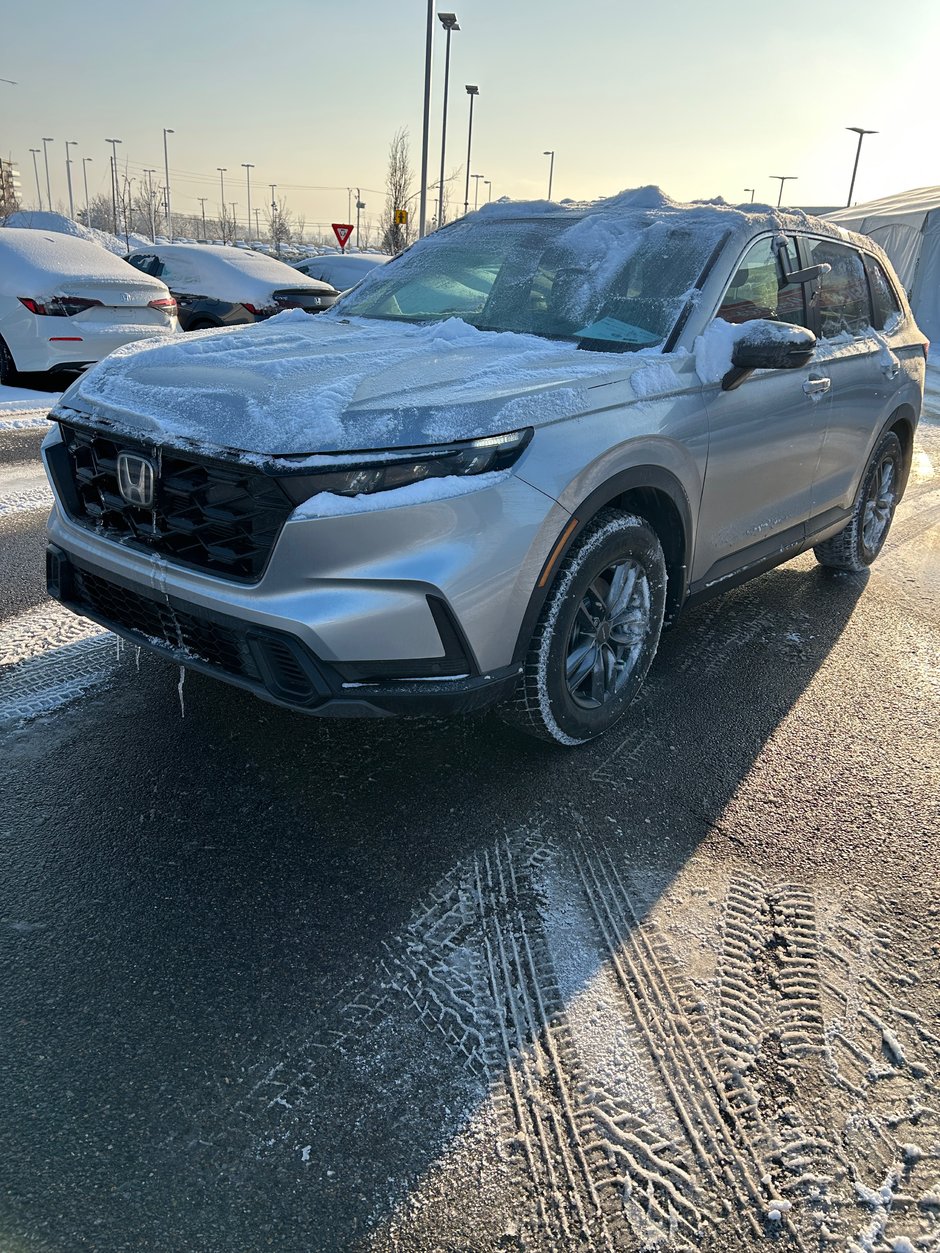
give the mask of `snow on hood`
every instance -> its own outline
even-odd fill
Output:
[[[135,289],[151,288],[155,297],[166,297],[168,292],[164,282],[138,272],[124,261],[86,239],[39,230],[8,228],[0,229],[0,292],[13,297],[28,296],[37,298],[69,293],[70,284],[79,283],[83,285],[98,280],[131,286]]]
[[[75,410],[127,434],[181,446],[268,456],[403,447],[495,434],[568,416],[586,407],[584,387],[614,373],[621,376],[631,368],[624,358],[592,353],[530,335],[480,331],[457,319],[421,326],[357,319],[340,319],[289,311],[260,324],[124,345],[79,378],[65,394],[54,412],[65,419]]]

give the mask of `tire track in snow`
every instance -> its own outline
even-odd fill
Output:
[[[779,1225],[797,1249],[807,1248],[787,1212],[789,1205],[774,1189],[765,1160],[772,1141],[754,1110],[751,1117],[760,1138],[756,1144],[736,1107],[728,1098],[716,1067],[714,1052],[703,1039],[707,1024],[692,1021],[691,1008],[697,1001],[689,988],[678,992],[676,974],[668,973],[651,935],[651,925],[639,919],[629,893],[608,853],[590,849],[582,840],[580,850],[573,850],[578,871],[627,1005],[646,1042],[646,1046],[691,1147],[707,1191],[723,1204],[725,1218],[743,1217],[753,1237],[766,1236],[765,1217],[773,1210],[779,1214]]]

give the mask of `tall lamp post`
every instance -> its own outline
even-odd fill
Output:
[[[555,151],[553,150],[544,150],[543,155],[550,155],[550,170],[549,174],[547,199],[551,202],[553,177],[553,171]]]
[[[246,172],[247,206],[247,222],[246,239],[250,240],[251,218],[252,214],[251,205],[250,172],[254,165],[251,163],[241,163]]]
[[[466,91],[470,98],[469,103],[469,116],[467,162],[466,171],[465,196],[465,216],[469,210],[469,187],[471,164],[472,132],[473,109],[474,99],[479,93],[479,89],[477,85],[466,85]]]
[[[156,237],[155,226],[154,198],[152,179],[152,175],[157,172],[155,168],[146,168],[143,172],[147,175],[148,187],[148,214],[152,241],[155,242]]]
[[[445,151],[449,81],[449,69],[452,32],[460,30],[456,15],[452,13],[439,13],[438,16],[446,31],[445,71],[443,101],[440,176],[438,214],[438,228],[444,224]]]
[[[72,146],[78,146],[78,141],[65,141],[66,161],[67,182],[69,201],[69,213],[70,219],[74,220],[75,215],[74,210],[74,204],[71,174],[71,162],[68,149]]]
[[[122,139],[105,139],[107,143],[111,144],[112,148],[111,166],[112,178],[112,199],[113,221],[113,232],[116,236],[118,229],[117,216],[117,200],[118,196],[116,144],[122,143]]]
[[[488,189],[488,204],[492,199],[492,185],[491,180],[484,179],[484,184]]]
[[[86,217],[86,225],[91,227],[90,210],[90,206],[88,189],[87,168],[87,163],[93,160],[91,157],[82,157],[82,169],[85,199]]]
[[[865,135],[879,133],[874,130],[870,130],[858,127],[849,127],[845,129],[858,134],[858,142],[846,208],[851,206],[862,144]]]
[[[745,193],[750,192],[750,203],[754,202],[755,193],[755,189],[751,188],[744,188]]]
[[[163,140],[165,164],[165,215],[168,241],[172,244],[173,238],[171,216],[171,200],[170,181],[168,161],[168,152],[167,135],[176,133],[173,129],[163,127]]]
[[[277,257],[280,257],[280,235],[279,224],[277,221],[276,188],[276,184],[269,185],[271,193],[271,223]]]
[[[478,199],[479,181],[485,177],[481,174],[474,173],[472,177],[475,183],[474,206],[475,212],[478,208]]]
[[[237,242],[237,217],[236,213],[237,207],[237,202],[230,202],[230,206],[233,214],[233,244]]]
[[[434,0],[427,0],[425,67],[422,143],[419,213],[419,226],[418,237],[423,238],[426,230],[427,212],[427,197],[430,113],[432,53],[433,34]]]
[[[227,172],[227,167],[217,167],[217,170],[220,174],[220,225],[222,229],[224,244],[226,230],[225,225],[226,219],[225,210],[224,187],[224,173]]]
[[[361,199],[361,190],[357,186],[356,191],[356,246],[361,252],[360,237],[360,211],[366,207],[365,203]],[[425,194],[427,189],[425,188]]]
[[[42,211],[43,207],[38,170],[38,163],[37,159],[40,149],[32,148],[29,150],[33,156],[34,169],[39,210]]]
[[[47,143],[55,141],[52,137],[42,137],[44,160],[48,207],[50,211],[52,210],[50,177],[49,171]]]
[[[199,197],[198,199],[201,206],[201,211],[203,231],[203,240],[207,240],[207,230],[205,210],[205,204],[208,197]]]
[[[795,180],[799,176],[768,176],[769,178],[779,180],[780,186],[778,194],[777,207],[781,206],[783,187],[785,182],[788,181]]]

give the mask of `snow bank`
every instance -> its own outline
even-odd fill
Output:
[[[143,237],[130,232],[127,242],[123,235],[118,237],[106,231],[88,227],[76,222],[64,215],[48,211],[29,211],[23,210],[10,215],[3,225],[7,227],[38,230],[71,236],[96,244],[110,252],[123,257],[129,251],[150,242]]]

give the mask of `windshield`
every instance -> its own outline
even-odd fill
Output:
[[[723,232],[716,226],[669,221],[654,214],[596,214],[576,218],[555,216],[524,219],[474,220],[453,225],[421,242],[389,267],[379,267],[342,301],[338,315],[423,323],[457,317],[482,330],[511,331],[576,342],[582,347],[610,351],[634,351],[663,343]]]

